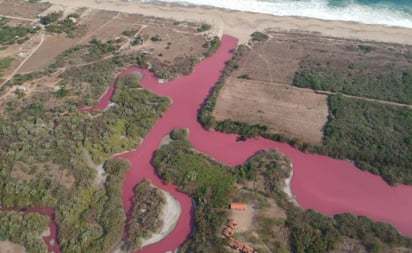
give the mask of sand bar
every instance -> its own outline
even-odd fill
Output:
[[[182,6],[173,4],[147,3],[141,3],[137,1],[127,2],[116,0],[73,0],[69,1],[63,0],[48,0],[56,8],[60,8],[66,10],[72,10],[79,7],[86,7],[96,9],[108,10],[140,14],[158,17],[189,21],[205,22],[213,24],[216,27],[214,32],[220,35],[224,34],[228,34],[238,38],[241,43],[247,41],[251,33],[256,30],[263,30],[268,29],[292,31],[304,31],[314,33],[319,33],[327,36],[387,42],[391,43],[412,44],[412,29],[402,28],[387,27],[379,25],[370,25],[351,22],[335,21],[327,21],[309,18],[271,16],[273,15],[232,11],[226,11],[222,9],[202,7],[186,6]]]

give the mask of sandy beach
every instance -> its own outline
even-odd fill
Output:
[[[137,1],[127,2],[116,0],[73,0],[69,1],[61,0],[47,0],[53,4],[53,9],[61,9],[68,12],[79,7],[85,7],[96,9],[116,11],[130,13],[140,14],[157,17],[188,21],[204,22],[214,25],[214,32],[220,35],[224,33],[238,38],[241,44],[249,39],[249,35],[256,30],[262,31],[266,29],[285,31],[301,31],[321,34],[327,36],[366,40],[378,41],[391,43],[412,44],[412,29],[402,28],[387,27],[379,25],[369,25],[350,22],[334,21],[327,21],[309,18],[287,17],[274,16],[270,15],[235,11],[226,11],[222,9],[154,3],[141,3]]]
[[[143,240],[142,245],[142,247],[152,244],[153,244],[161,240],[166,237],[169,233],[173,231],[176,226],[177,223],[181,213],[181,207],[179,203],[172,195],[165,191],[161,190],[161,191],[164,196],[166,200],[166,204],[163,209],[162,211],[162,215],[163,225],[161,229],[158,233],[153,234],[150,238]]]

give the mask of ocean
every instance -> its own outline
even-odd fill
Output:
[[[289,16],[308,17],[329,20],[333,20],[350,21],[368,24],[378,24],[382,25],[412,28],[412,0],[182,0],[178,1],[168,0],[159,0],[162,2],[209,6],[213,6],[227,9],[263,13],[281,16]],[[141,0],[141,2],[150,2],[153,0]]]

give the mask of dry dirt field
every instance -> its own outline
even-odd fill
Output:
[[[294,88],[292,84],[297,71],[301,68],[301,64],[310,61],[342,72],[354,65],[372,74],[389,72],[395,61],[397,63],[396,67],[402,71],[408,70],[412,61],[408,46],[325,37],[308,33],[281,32],[267,31],[268,39],[264,41],[251,41],[245,46],[241,48],[241,56],[237,64],[238,68],[233,71],[219,94],[214,112],[215,117],[219,120],[229,119],[254,124],[261,124],[266,125],[275,133],[279,133],[288,137],[297,138],[311,144],[320,144],[322,140],[323,128],[327,121],[328,112],[327,97],[308,90]],[[368,45],[372,50],[367,53],[369,57],[364,57],[365,53],[361,48],[362,45]]]
[[[13,16],[22,18],[33,19],[37,18],[37,15],[45,10],[50,7],[50,4],[46,3],[37,3],[31,4],[24,0],[0,0],[0,4],[1,6],[0,11],[0,15],[9,16]]]
[[[24,247],[20,245],[13,243],[7,240],[5,241],[0,241],[0,253],[24,253],[26,252]]]
[[[91,39],[96,38],[103,41],[112,40],[120,37],[124,39],[124,43],[121,49],[123,53],[129,53],[144,49],[149,52],[155,52],[152,57],[158,61],[171,65],[180,57],[188,56],[201,57],[206,50],[202,46],[206,39],[202,34],[195,34],[196,24],[188,23],[177,24],[170,20],[146,17],[140,15],[98,10],[89,10],[81,9],[74,11],[80,14],[79,24],[87,27],[86,31],[83,35],[73,39],[69,38],[63,34],[48,34],[42,45],[20,69],[18,73],[25,73],[42,70],[54,62],[54,59],[65,50],[70,48],[78,44],[87,44]],[[136,30],[136,36],[145,36],[149,38],[159,34],[161,41],[153,42],[148,38],[142,45],[130,46],[130,38],[121,35],[124,30]]]
[[[310,90],[296,88],[288,85],[259,81],[239,79],[234,77],[228,79],[219,94],[214,112],[214,116],[219,120],[229,119],[236,120],[252,124],[257,123],[269,126],[272,132],[300,139],[306,142],[314,144],[320,144],[322,139],[322,129],[327,120],[328,113],[327,100],[327,96],[323,95],[317,94]]]

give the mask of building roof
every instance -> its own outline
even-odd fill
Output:
[[[236,202],[232,202],[230,206],[231,209],[238,209],[243,210],[247,209],[247,205],[246,203]]]

